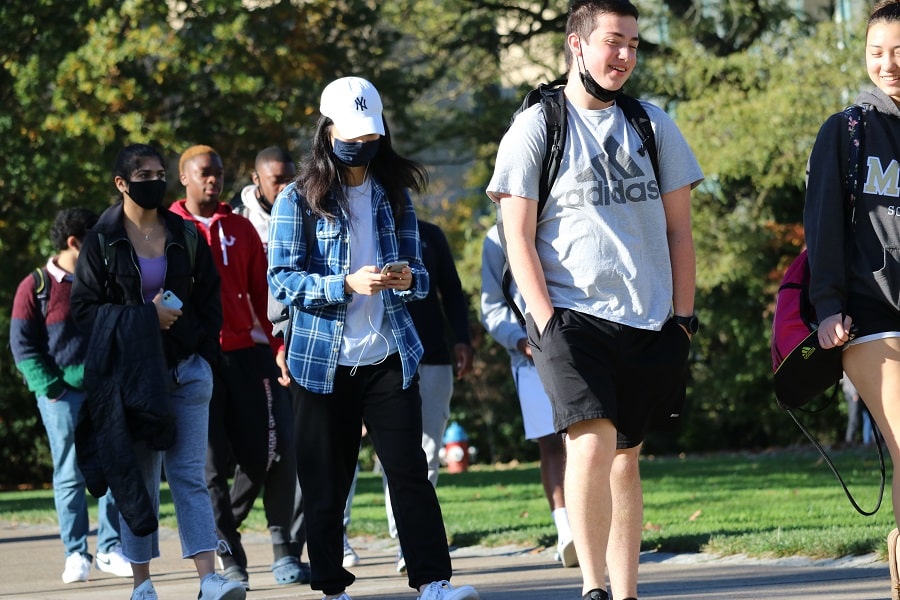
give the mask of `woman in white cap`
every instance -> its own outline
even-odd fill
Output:
[[[343,567],[343,510],[358,458],[362,422],[366,425],[387,478],[410,587],[418,591],[420,600],[471,600],[480,598],[472,586],[453,587],[449,582],[452,567],[438,498],[428,479],[422,444],[421,404],[416,373],[423,350],[404,303],[425,298],[430,282],[422,261],[415,213],[407,189],[422,191],[428,182],[424,167],[395,153],[383,116],[381,99],[373,84],[359,77],[344,77],[329,84],[322,93],[319,119],[311,148],[296,180],[279,195],[272,212],[268,248],[270,289],[275,298],[290,308],[290,325],[286,332],[286,357],[297,402],[295,421],[298,478],[303,492],[312,588],[323,591],[325,600],[351,600],[345,590],[356,578]]]

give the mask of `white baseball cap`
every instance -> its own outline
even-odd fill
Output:
[[[332,120],[341,136],[350,139],[376,133],[383,136],[385,132],[382,117],[383,106],[378,92],[372,83],[360,77],[345,77],[336,80],[327,85],[321,94],[320,109],[321,113]]]

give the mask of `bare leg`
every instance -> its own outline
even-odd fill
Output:
[[[643,502],[639,466],[640,445],[634,448],[617,451],[610,474],[610,484],[612,500],[612,519],[606,557],[608,566],[612,598],[637,598],[637,580],[643,518]]]
[[[610,485],[610,474],[615,453],[616,439],[616,429],[610,421],[603,418],[580,422],[568,428],[566,439],[567,459],[565,473],[565,495],[569,518],[583,579],[583,594],[595,588],[606,589],[606,551],[610,530],[612,505]]]
[[[543,488],[551,510],[565,507],[564,488],[566,454],[562,436],[553,434],[536,439],[539,447],[541,477]]]
[[[150,578],[150,562],[145,563],[131,563],[133,574],[133,584],[135,589],[139,587],[142,583]]]
[[[202,579],[207,575],[215,572],[215,551],[206,551],[197,554],[192,557],[194,561],[196,569],[200,578]]]
[[[843,354],[843,364],[846,371],[882,434],[893,463],[897,465],[900,460],[900,338],[890,338],[862,343],[849,347]],[[892,498],[895,521],[900,514],[900,469],[895,469],[892,478]]]

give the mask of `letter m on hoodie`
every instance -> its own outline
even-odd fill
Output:
[[[891,160],[886,170],[882,168],[881,160],[876,156],[869,156],[867,160],[867,177],[864,192],[875,195],[896,197],[900,196],[900,163],[896,160]]]

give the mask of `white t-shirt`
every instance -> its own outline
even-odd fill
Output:
[[[554,307],[567,308],[636,328],[659,330],[671,314],[673,287],[662,195],[687,185],[696,186],[704,176],[691,150],[673,121],[657,106],[641,101],[652,122],[658,151],[661,182],[657,182],[648,153],[640,154],[641,139],[617,106],[599,110],[589,110],[574,106],[567,98],[567,136],[560,170],[538,222],[535,246],[543,268],[551,303]],[[496,201],[496,194],[508,194],[537,200],[541,167],[546,141],[546,126],[539,103],[518,116],[500,143],[494,172],[486,192]]]
[[[382,293],[367,295],[354,293],[347,311],[338,364],[348,366],[377,364],[398,349],[386,314]],[[361,186],[346,188],[349,203],[350,255],[350,273],[354,273],[365,265],[378,265],[371,180],[367,178]]]

